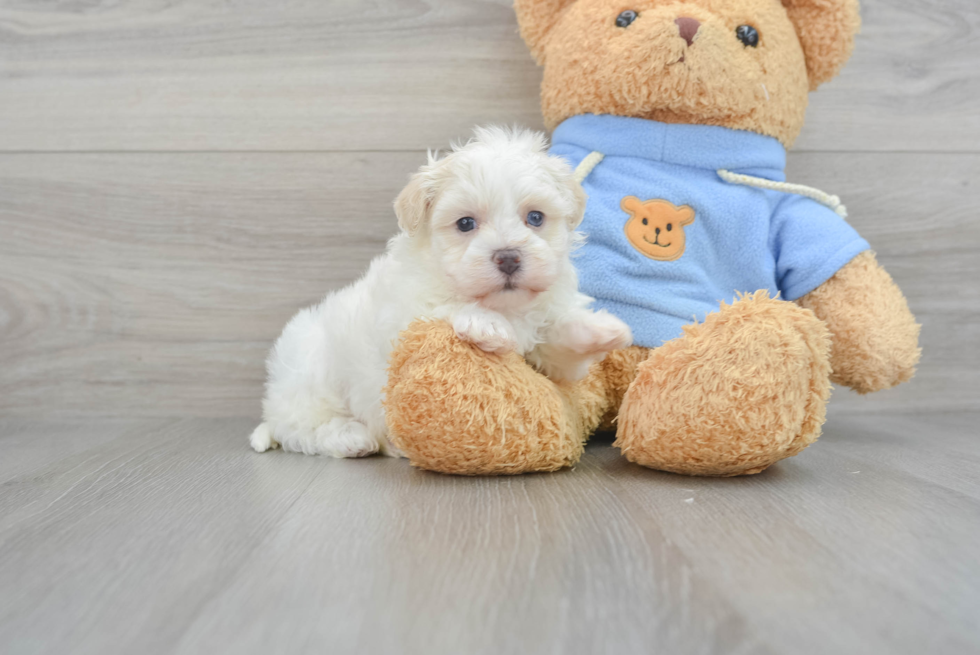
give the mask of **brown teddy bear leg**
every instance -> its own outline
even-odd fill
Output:
[[[830,392],[830,334],[825,324],[809,311],[789,302],[770,298],[766,291],[744,296],[708,316],[704,323],[685,326],[684,335],[654,350],[642,364],[622,403],[616,444],[629,460],[651,468],[690,475],[729,476],[758,473],[779,460],[797,454],[819,436]]]
[[[577,384],[557,384],[535,371],[516,353],[500,356],[486,353],[459,339],[447,323],[417,321],[406,330],[391,357],[385,399],[386,418],[392,443],[416,466],[437,472],[467,475],[512,474],[536,471],[552,471],[577,463],[585,441],[609,406],[598,366],[594,366],[589,377]]]

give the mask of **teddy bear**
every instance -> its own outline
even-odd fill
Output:
[[[474,475],[553,471],[576,463],[589,436],[598,429],[616,430],[616,445],[628,460],[652,469],[701,476],[753,475],[809,446],[820,435],[832,382],[865,394],[910,380],[919,358],[919,328],[900,289],[876,259],[869,245],[845,220],[846,211],[836,197],[785,181],[786,152],[802,129],[809,92],[836,76],[851,54],[860,21],[857,0],[515,0],[520,33],[543,71],[541,103],[546,126],[553,131],[551,152],[568,158],[589,197],[582,229],[588,240],[575,259],[582,291],[632,327],[635,345],[610,354],[577,383],[551,381],[515,354],[488,354],[460,341],[446,323],[420,320],[406,330],[391,358],[385,398],[386,418],[394,444],[417,466],[438,472]]]

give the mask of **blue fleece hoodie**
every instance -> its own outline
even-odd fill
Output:
[[[732,302],[737,293],[764,290],[792,301],[815,289],[870,245],[834,211],[812,199],[792,194],[727,183],[716,173],[720,169],[781,182],[785,180],[786,149],[774,138],[721,127],[666,124],[642,119],[604,115],[581,115],[566,120],[553,132],[551,152],[577,166],[592,151],[605,156],[582,183],[590,198],[581,228],[589,241],[574,257],[582,291],[596,299],[596,309],[606,309],[629,324],[636,344],[653,348],[682,334],[681,327],[718,310],[719,301]],[[693,210],[693,221],[671,229],[684,231],[686,244],[680,256],[668,261],[655,259],[632,244],[624,229],[631,215],[623,207],[623,199],[633,195],[639,202],[662,201],[661,206]]]

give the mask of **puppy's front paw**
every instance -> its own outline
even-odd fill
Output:
[[[454,319],[453,326],[458,337],[462,340],[472,343],[486,352],[498,354],[503,354],[517,350],[518,346],[515,331],[508,321],[503,316],[496,316],[489,313],[466,312],[458,314]]]
[[[622,321],[604,310],[600,310],[581,319],[562,325],[560,333],[560,344],[575,353],[581,355],[589,355],[609,352],[630,346],[632,342],[632,334],[630,328]]]

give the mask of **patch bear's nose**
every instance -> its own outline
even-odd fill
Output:
[[[679,27],[680,36],[685,39],[688,45],[689,46],[693,45],[694,39],[698,32],[701,23],[697,20],[689,17],[680,17],[675,20],[675,24]]]
[[[493,260],[496,264],[498,269],[505,274],[509,276],[514,274],[521,267],[521,259],[519,250],[502,250],[494,252]]]

